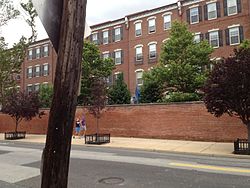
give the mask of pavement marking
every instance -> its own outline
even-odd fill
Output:
[[[246,173],[249,173],[250,175],[250,171],[249,169],[239,168],[226,167],[218,166],[203,165],[197,164],[181,163],[170,163],[168,164],[172,166],[183,167],[188,167],[198,169],[212,170],[228,172]]]

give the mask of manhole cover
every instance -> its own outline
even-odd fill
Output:
[[[120,184],[124,182],[124,179],[123,178],[115,177],[111,177],[107,178],[104,178],[99,180],[99,183],[110,184],[114,185],[115,184]]]

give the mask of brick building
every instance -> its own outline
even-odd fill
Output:
[[[56,60],[57,56],[52,45],[52,44],[49,39],[45,39],[33,43],[27,50],[27,56],[24,61],[21,68],[21,72],[19,76],[17,78],[17,82],[21,90],[30,92],[33,91],[38,91],[41,85],[44,84],[44,85],[49,84],[53,84],[54,79],[55,75]]]
[[[190,31],[194,33],[196,43],[205,39],[216,49],[212,55],[213,59],[219,59],[222,57],[227,57],[232,53],[234,48],[244,39],[250,39],[250,0],[179,0],[178,2],[150,10],[140,12],[126,16],[120,19],[106,22],[91,26],[92,33],[89,40],[98,45],[103,55],[103,58],[110,57],[114,58],[116,67],[108,81],[112,83],[118,74],[122,72],[125,81],[131,93],[134,94],[136,86],[142,85],[142,76],[144,72],[155,66],[159,59],[162,44],[169,38],[169,32],[171,28],[171,23],[175,20],[187,23]],[[30,90],[31,88],[37,89],[39,84],[46,82],[52,83],[54,78],[54,72],[56,60],[56,55],[51,44],[47,39],[33,44],[28,51],[28,57],[23,64],[22,71],[21,87]],[[48,72],[48,75],[43,73]]]

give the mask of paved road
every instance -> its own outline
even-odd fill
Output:
[[[200,187],[205,188],[249,188],[250,180],[250,159],[240,159],[216,157],[209,157],[194,155],[167,153],[150,152],[142,151],[119,149],[113,149],[83,146],[72,146],[69,180],[69,188],[106,188],[110,187],[139,188],[185,188],[192,187],[196,188]],[[17,188],[30,187],[35,188],[40,186],[40,174],[39,169],[41,152],[44,144],[29,144],[13,142],[8,142],[0,141],[0,188]]]

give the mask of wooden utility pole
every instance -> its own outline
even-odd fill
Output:
[[[54,84],[54,92],[51,110],[50,111],[48,129],[44,154],[43,170],[41,188],[66,188],[68,183],[68,176],[70,155],[73,126],[76,111],[78,90],[80,78],[81,70],[82,55],[84,32],[87,0],[62,0],[63,2],[62,16],[58,50],[58,54]]]

